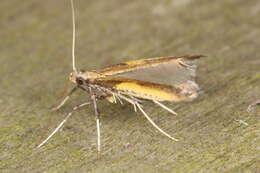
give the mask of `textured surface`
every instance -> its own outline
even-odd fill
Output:
[[[209,56],[199,62],[197,81],[203,90],[200,97],[191,103],[167,104],[180,114],[175,117],[149,102],[145,104],[146,110],[160,126],[181,141],[177,142],[171,141],[157,132],[140,113],[135,113],[130,105],[114,105],[103,102],[98,103],[102,114],[102,156],[98,159],[96,149],[96,131],[92,107],[78,111],[56,135],[41,149],[34,149],[66,115],[73,106],[87,99],[85,93],[77,92],[63,109],[57,112],[50,112],[50,107],[58,103],[64,94],[71,67],[71,21],[70,4],[68,0],[56,1],[49,0],[43,1],[28,0],[23,2],[16,0],[2,0],[0,7],[0,65],[0,96],[0,172],[46,172],[161,172],[260,172],[260,110],[259,105],[249,113],[246,110],[248,105],[260,98],[260,58],[259,54],[260,36],[260,0],[228,0],[222,1],[194,0],[167,0],[163,1],[153,0],[145,1],[99,0],[95,1],[77,0],[76,4],[77,26],[77,66],[86,69],[95,69],[110,64],[147,57],[194,54],[203,54]]]

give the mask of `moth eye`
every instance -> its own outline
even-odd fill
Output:
[[[78,85],[83,85],[84,83],[84,79],[80,78],[76,78],[76,81]]]

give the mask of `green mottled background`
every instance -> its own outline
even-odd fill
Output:
[[[0,111],[0,172],[38,173],[63,172],[75,173],[90,172],[106,173],[113,172],[232,172],[260,172],[260,107],[256,107],[250,112],[246,112],[248,105],[260,98],[260,0],[144,0],[76,0],[77,46],[76,44],[77,64],[79,68],[90,69],[100,68],[110,64],[146,57],[202,54],[208,56],[199,62],[197,80],[203,91],[200,97],[193,102],[176,104],[166,103],[180,115],[174,116],[150,103],[145,103],[145,108],[156,123],[180,141],[174,142],[158,133],[140,113],[134,113],[133,108],[126,104],[122,106],[109,104],[104,101],[99,103],[102,114],[102,155],[98,159],[96,148],[96,134],[95,121],[92,107],[78,111],[56,135],[41,149],[34,149],[55,127],[74,106],[89,98],[82,92],[76,93],[65,107],[57,112],[51,112],[50,108],[58,103],[64,95],[68,81],[68,76],[71,71],[71,35],[72,30],[70,4],[69,0],[47,0],[43,1],[29,0],[1,0],[0,7]],[[241,119],[249,125],[237,122]]]

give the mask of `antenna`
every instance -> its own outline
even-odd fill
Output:
[[[73,32],[72,45],[72,64],[73,70],[74,72],[78,70],[76,70],[75,61],[75,15],[74,4],[73,0],[71,0],[71,4],[72,16]]]

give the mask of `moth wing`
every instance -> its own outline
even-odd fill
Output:
[[[197,55],[195,56],[191,56],[169,57],[159,57],[155,58],[143,59],[132,61],[116,64],[102,69],[96,70],[94,70],[94,72],[107,76],[119,74],[129,72],[134,71],[138,69],[142,69],[147,68],[158,65],[168,63],[177,63],[181,60],[185,60],[190,61],[203,57],[202,55]]]
[[[195,85],[194,79],[195,75],[196,67],[193,60],[199,58],[199,56],[186,56],[182,57],[176,57],[168,58],[170,57],[158,59],[152,60],[154,59],[142,60],[145,62],[135,65],[135,69],[133,66],[127,71],[111,75],[111,77],[115,77],[132,79],[167,85],[179,85],[185,83],[194,83]],[[129,63],[130,65],[131,67],[131,63]]]
[[[144,99],[154,100],[161,101],[172,101],[176,102],[183,101],[187,101],[192,100],[197,97],[197,89],[198,89],[195,83],[194,84],[189,82],[184,83],[173,86],[171,85],[167,85],[144,81],[126,78],[113,77],[113,78],[109,77],[107,78],[101,78],[96,80],[95,83],[96,85],[100,85],[104,87],[111,88],[112,88],[117,91],[118,91],[122,94],[130,95],[136,97]]]

